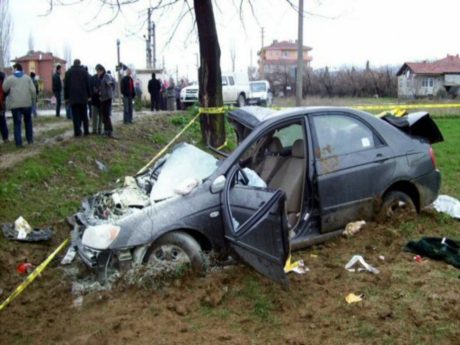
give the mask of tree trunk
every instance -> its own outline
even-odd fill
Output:
[[[220,57],[221,53],[216,28],[212,4],[212,0],[194,0],[194,8],[198,31],[200,51],[200,67],[198,72],[199,86],[199,95],[200,105],[205,108],[218,107],[223,107],[221,71],[220,66]],[[215,147],[220,147],[225,141],[225,123],[223,114],[201,114],[200,119],[202,139],[205,143]]]

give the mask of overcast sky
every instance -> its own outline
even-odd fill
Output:
[[[406,61],[441,58],[449,54],[459,54],[458,25],[460,13],[460,0],[305,0],[305,9],[318,15],[306,15],[304,25],[304,44],[312,47],[313,67],[317,68],[326,66],[335,67],[346,65],[364,66],[367,59],[372,66],[399,65]],[[156,5],[157,0],[142,0],[128,8],[113,23],[92,31],[90,30],[111,16],[110,10],[105,10],[96,18],[99,0],[87,0],[78,5],[54,8],[50,15],[44,16],[48,8],[48,0],[9,0],[14,24],[11,57],[18,57],[27,53],[29,37],[33,36],[34,50],[51,51],[63,58],[64,45],[70,45],[73,58],[80,58],[83,64],[93,67],[100,62],[112,70],[116,63],[116,39],[121,40],[121,61],[139,68],[145,68],[145,42],[142,36],[146,32],[145,21],[149,4]],[[251,53],[253,65],[257,64],[257,52],[261,46],[261,26],[265,29],[265,46],[275,40],[295,40],[297,35],[297,13],[283,0],[251,0],[255,11],[254,17],[246,0],[241,21],[238,8],[239,0],[216,0],[214,8],[221,49],[221,64],[224,71],[231,69],[230,49],[235,46],[237,70],[244,71],[250,63]],[[157,67],[164,63],[167,70],[173,76],[178,68],[179,76],[188,76],[191,80],[196,79],[196,54],[198,50],[196,33],[192,31],[193,26],[191,17],[187,15],[170,42],[166,44],[178,19],[187,8],[181,2],[165,12],[157,11],[153,16],[157,30]]]

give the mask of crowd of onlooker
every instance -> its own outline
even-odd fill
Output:
[[[60,64],[56,66],[52,79],[52,89],[55,101],[55,117],[61,117],[61,108],[65,109],[66,118],[73,120],[74,137],[86,136],[91,133],[114,138],[111,118],[112,108],[112,101],[115,96],[117,83],[110,73],[100,63],[96,66],[94,75],[89,74],[87,67],[83,66],[79,59],[75,59],[72,65],[63,76]],[[34,142],[32,117],[37,117],[37,100],[39,92],[39,85],[35,73],[25,74],[20,63],[16,63],[13,67],[13,74],[7,77],[0,71],[0,131],[4,142],[9,141],[9,133],[6,118],[6,108],[10,109],[13,118],[14,138],[17,147],[23,147],[21,132],[22,122],[24,122],[26,139],[29,145]],[[150,95],[150,110],[153,111],[177,109],[181,109],[180,96],[180,90],[187,85],[182,79],[176,86],[173,79],[166,80],[157,79],[154,72],[147,88]],[[141,101],[142,93],[139,80],[133,80],[131,68],[126,68],[119,84],[119,90],[123,103],[123,123],[128,124],[133,123],[133,103],[137,97]]]

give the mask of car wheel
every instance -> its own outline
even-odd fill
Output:
[[[242,107],[245,106],[246,102],[245,96],[242,94],[241,93],[238,97],[237,102],[238,107]]]
[[[403,192],[399,191],[392,191],[384,196],[381,208],[378,216],[379,220],[388,220],[398,216],[398,215],[403,214],[412,215],[416,212],[416,208],[412,199],[408,195]]]
[[[166,234],[152,244],[149,249],[148,249],[144,258],[144,263],[148,265],[163,265],[167,268],[180,268],[185,266],[191,268],[193,272],[202,273],[205,271],[205,262],[202,250],[200,246],[193,237],[183,232],[172,232]]]

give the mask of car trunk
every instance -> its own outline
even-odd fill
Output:
[[[382,119],[406,133],[412,136],[420,137],[430,142],[431,144],[444,141],[443,137],[436,124],[430,116],[428,112],[416,112],[400,117],[389,115],[384,116]]]

